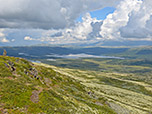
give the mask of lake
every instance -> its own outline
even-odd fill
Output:
[[[91,55],[83,53],[79,54],[75,54],[61,55],[54,54],[50,55],[45,55],[48,57],[58,57],[63,58],[72,59],[85,58],[104,58],[117,59],[124,59],[126,58],[112,56],[103,56],[95,55]]]

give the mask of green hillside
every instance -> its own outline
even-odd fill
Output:
[[[106,97],[97,95],[93,90],[93,89],[84,84],[79,80],[75,79],[75,77],[72,77],[61,72],[53,70],[51,68],[44,66],[40,66],[32,63],[24,59],[20,58],[11,57],[5,56],[0,56],[0,113],[4,114],[115,114],[115,111],[111,108],[110,101]]]
[[[56,71],[66,75],[70,77],[80,81],[82,85],[83,85],[90,89],[95,97],[98,98],[103,98],[106,100],[106,104],[111,108],[118,114],[151,114],[152,112],[152,74],[148,73],[146,73],[142,75],[134,73],[128,73],[130,72],[124,73],[120,73],[112,71],[106,72],[87,70],[76,69],[62,68],[56,67],[44,64],[40,64],[46,67],[52,68]],[[140,68],[141,70],[146,68],[145,67],[133,66],[132,67],[132,71],[137,69]],[[119,68],[124,66],[116,66],[118,70]],[[112,65],[111,68],[114,67]],[[103,114],[105,113],[100,113]]]

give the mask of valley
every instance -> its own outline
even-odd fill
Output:
[[[0,81],[1,85],[0,94],[0,111],[10,113],[33,113],[52,114],[56,113],[61,114],[65,113],[74,114],[82,114],[80,113],[89,114],[151,114],[152,104],[152,58],[151,47],[125,48],[125,52],[123,48],[111,49],[112,50],[118,50],[115,52],[107,52],[103,54],[100,53],[102,49],[92,53],[91,49],[84,49],[87,50],[84,54],[73,51],[73,53],[66,51],[60,52],[62,47],[55,51],[60,56],[53,56],[52,51],[46,52],[43,56],[42,51],[40,53],[33,51],[37,48],[35,47],[31,49],[35,49],[32,51],[29,51],[29,47],[24,47],[27,52],[23,51],[17,49],[19,48],[6,48],[8,55],[17,57],[0,56]],[[13,62],[15,71],[10,70],[12,67],[8,64]],[[47,51],[52,47],[47,47]],[[67,48],[68,50],[73,49],[71,48]],[[44,56],[48,54],[50,56]],[[14,55],[19,53],[19,55]],[[52,50],[57,47],[54,47]],[[95,53],[97,54],[90,54]],[[20,58],[23,57],[24,59]]]

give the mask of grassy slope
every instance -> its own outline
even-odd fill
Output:
[[[83,80],[76,80],[75,77],[70,77],[65,74],[65,71],[64,73],[52,70],[52,68],[50,68],[33,64],[21,58],[7,57],[0,56],[0,113],[21,114],[27,113],[38,114],[38,113],[45,114],[57,113],[58,114],[62,113],[63,114],[99,114],[115,114],[115,112],[113,111],[105,98],[101,96],[97,96],[93,91],[87,84],[81,83],[79,83]],[[8,64],[9,61],[14,63],[13,67],[17,70],[11,72],[11,68]],[[36,79],[33,74],[34,71],[36,71],[38,74],[35,75],[40,79]],[[30,70],[31,68],[36,70],[34,70]],[[90,92],[89,94],[87,93]]]
[[[144,59],[151,61],[152,61],[152,46],[143,46],[139,47],[129,48],[128,50],[118,54],[119,53],[113,54],[108,54],[110,55],[124,57],[129,58]]]
[[[147,80],[144,80],[144,76],[138,76],[137,74],[129,73],[123,73],[112,72],[114,73],[108,72],[93,71],[87,70],[72,69],[66,68],[58,68],[56,67],[43,64],[40,64],[47,67],[50,67],[59,72],[80,81],[84,86],[86,86],[92,90],[96,97],[99,97],[108,99],[108,105],[118,113],[121,114],[131,114],[129,113],[136,114],[147,114],[151,112],[152,106],[152,86],[151,79]],[[141,70],[146,68],[141,66],[142,67],[139,67]],[[150,75],[149,73],[149,78],[152,77],[151,73]],[[132,70],[134,70],[133,66],[132,65]],[[118,68],[121,66],[117,66]]]

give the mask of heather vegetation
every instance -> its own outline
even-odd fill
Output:
[[[86,86],[80,83],[80,81],[54,70],[53,69],[42,66],[36,65],[24,59],[20,58],[11,57],[5,56],[0,56],[0,86],[1,84],[0,93],[0,113],[4,113],[17,114],[21,113],[25,114],[29,113],[36,114],[40,113],[45,114],[51,114],[58,113],[65,114],[84,113],[88,114],[88,113],[92,114],[96,113],[115,114],[115,111],[108,106],[107,103],[108,101],[102,97],[94,97],[91,95],[93,91]],[[12,66],[14,69],[16,70],[12,70]]]
[[[8,51],[7,49],[4,51],[3,56],[0,56],[0,113],[21,114],[19,113],[28,114],[32,113],[39,114],[103,114],[148,114],[152,113],[151,108],[152,110],[152,61],[151,57],[152,55],[149,51],[144,52],[144,50],[151,50],[151,47],[143,47],[141,48],[133,48],[121,51],[120,53],[109,53],[108,56],[117,56],[122,57],[125,59],[103,58],[93,58],[89,57],[83,58],[58,58],[54,57],[53,60],[50,56],[37,55],[35,51],[35,57],[20,55],[27,59],[25,59],[18,57],[13,57],[7,56],[13,48]],[[32,60],[41,62],[33,62],[29,62]],[[56,49],[60,49],[59,47]]]
[[[112,72],[105,72],[89,70],[72,69],[66,68],[62,68],[51,66],[44,64],[40,64],[44,66],[53,68],[54,70],[80,81],[82,85],[83,85],[92,90],[92,96],[105,100],[109,107],[119,114],[147,114],[152,113],[151,111],[152,105],[152,76],[149,72],[149,74],[139,75],[135,73],[121,73],[110,71]]]

